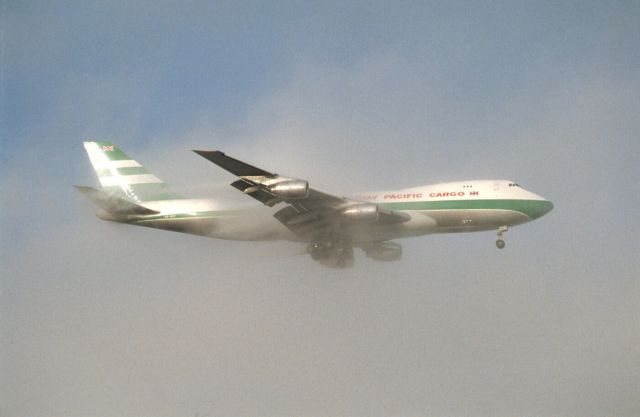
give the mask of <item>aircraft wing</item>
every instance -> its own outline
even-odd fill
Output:
[[[193,150],[198,154],[240,178],[230,185],[270,207],[283,202],[287,206],[275,213],[274,217],[299,236],[310,237],[333,231],[345,225],[378,224],[391,224],[402,223],[410,220],[410,216],[405,213],[384,209],[376,204],[332,195],[310,187],[308,181],[296,178],[286,177],[259,168],[233,158],[220,151]]]

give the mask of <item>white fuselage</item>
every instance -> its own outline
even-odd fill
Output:
[[[498,229],[500,227],[518,225],[542,216],[552,209],[553,204],[540,196],[528,191],[511,181],[503,180],[475,180],[437,184],[389,191],[359,193],[354,200],[374,203],[385,209],[407,213],[412,218],[406,223],[387,225],[345,225],[354,242],[379,241],[435,233],[466,232]],[[143,202],[144,206],[160,212],[160,214],[131,219],[130,223],[145,226],[234,240],[302,240],[273,217],[274,210],[259,206],[254,210],[224,210],[213,200],[194,200],[185,199]]]

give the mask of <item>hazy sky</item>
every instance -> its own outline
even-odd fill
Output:
[[[640,3],[636,1],[576,2],[197,2],[48,2],[3,0],[0,4],[0,215],[0,416],[32,416],[570,416],[640,416],[640,232],[636,215],[640,202]],[[435,235],[403,241],[403,261],[379,264],[358,254],[353,270],[329,270],[310,260],[296,244],[228,242],[104,222],[94,217],[94,207],[70,185],[97,183],[80,143],[87,138],[114,141],[160,177],[187,194],[238,200],[229,174],[187,150],[194,148],[220,149],[274,171],[310,179],[313,185],[342,195],[358,189],[394,188],[447,180],[509,178],[555,202],[555,210],[540,220],[509,230],[505,251],[495,249],[495,233]]]

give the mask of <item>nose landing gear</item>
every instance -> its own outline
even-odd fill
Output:
[[[509,227],[505,226],[500,226],[498,230],[498,240],[496,241],[496,245],[498,249],[503,249],[506,245],[506,244],[503,237],[503,233],[507,231]]]

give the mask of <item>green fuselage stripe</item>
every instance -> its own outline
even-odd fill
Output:
[[[146,216],[136,221],[139,222],[149,221],[166,220],[170,220],[191,219],[216,218],[220,217],[237,216],[243,213],[236,210],[222,210],[218,211],[207,211],[192,213],[194,214],[188,213],[164,214]]]
[[[386,209],[393,210],[409,211],[414,210],[418,211],[441,210],[509,210],[522,213],[532,218],[536,218],[542,216],[550,210],[552,206],[550,202],[543,200],[494,199],[477,200],[459,200],[437,201],[394,202],[390,202],[380,203],[380,206]]]

